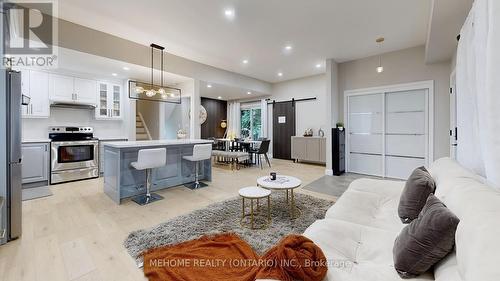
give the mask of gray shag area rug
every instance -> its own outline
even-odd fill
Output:
[[[149,249],[175,244],[190,240],[196,239],[202,236],[226,232],[236,233],[247,242],[260,254],[277,244],[282,238],[290,234],[301,234],[314,222],[319,219],[323,219],[327,210],[334,202],[299,193],[295,193],[296,205],[302,212],[296,220],[291,220],[289,214],[289,208],[286,201],[284,192],[274,192],[271,196],[271,215],[272,221],[268,229],[258,230],[252,230],[241,226],[240,221],[242,209],[240,197],[220,202],[175,218],[152,228],[135,231],[130,234],[124,242],[124,246],[136,261],[138,265],[142,267],[142,258],[141,253]],[[267,200],[260,200],[261,211],[266,212]],[[249,213],[249,200],[245,200],[246,206]]]

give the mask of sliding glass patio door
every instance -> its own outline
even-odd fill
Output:
[[[363,93],[364,92],[348,95],[346,107],[347,111],[347,167],[349,172],[393,178],[406,179],[416,167],[427,165],[431,162],[432,155],[431,116],[431,104],[429,100],[430,93],[429,89],[410,89],[408,90],[400,90]]]

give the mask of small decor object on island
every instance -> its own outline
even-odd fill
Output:
[[[272,180],[276,180],[276,175],[278,175],[274,172],[271,172],[270,175],[270,179]]]
[[[305,137],[312,137],[313,135],[313,131],[310,127],[308,130],[307,128],[303,135]]]
[[[320,128],[318,132],[318,134],[320,137],[324,137],[324,131]]]
[[[187,133],[186,130],[182,129],[179,129],[177,133],[177,139],[185,139],[187,137]]]

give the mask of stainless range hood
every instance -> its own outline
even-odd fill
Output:
[[[61,108],[80,109],[90,109],[92,110],[96,108],[96,106],[92,104],[85,104],[67,103],[56,102],[50,104],[50,107],[55,108]]]

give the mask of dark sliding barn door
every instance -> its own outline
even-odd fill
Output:
[[[295,135],[296,126],[295,121],[295,102],[290,101],[288,102],[281,102],[273,104],[273,158],[291,160],[291,137]]]

